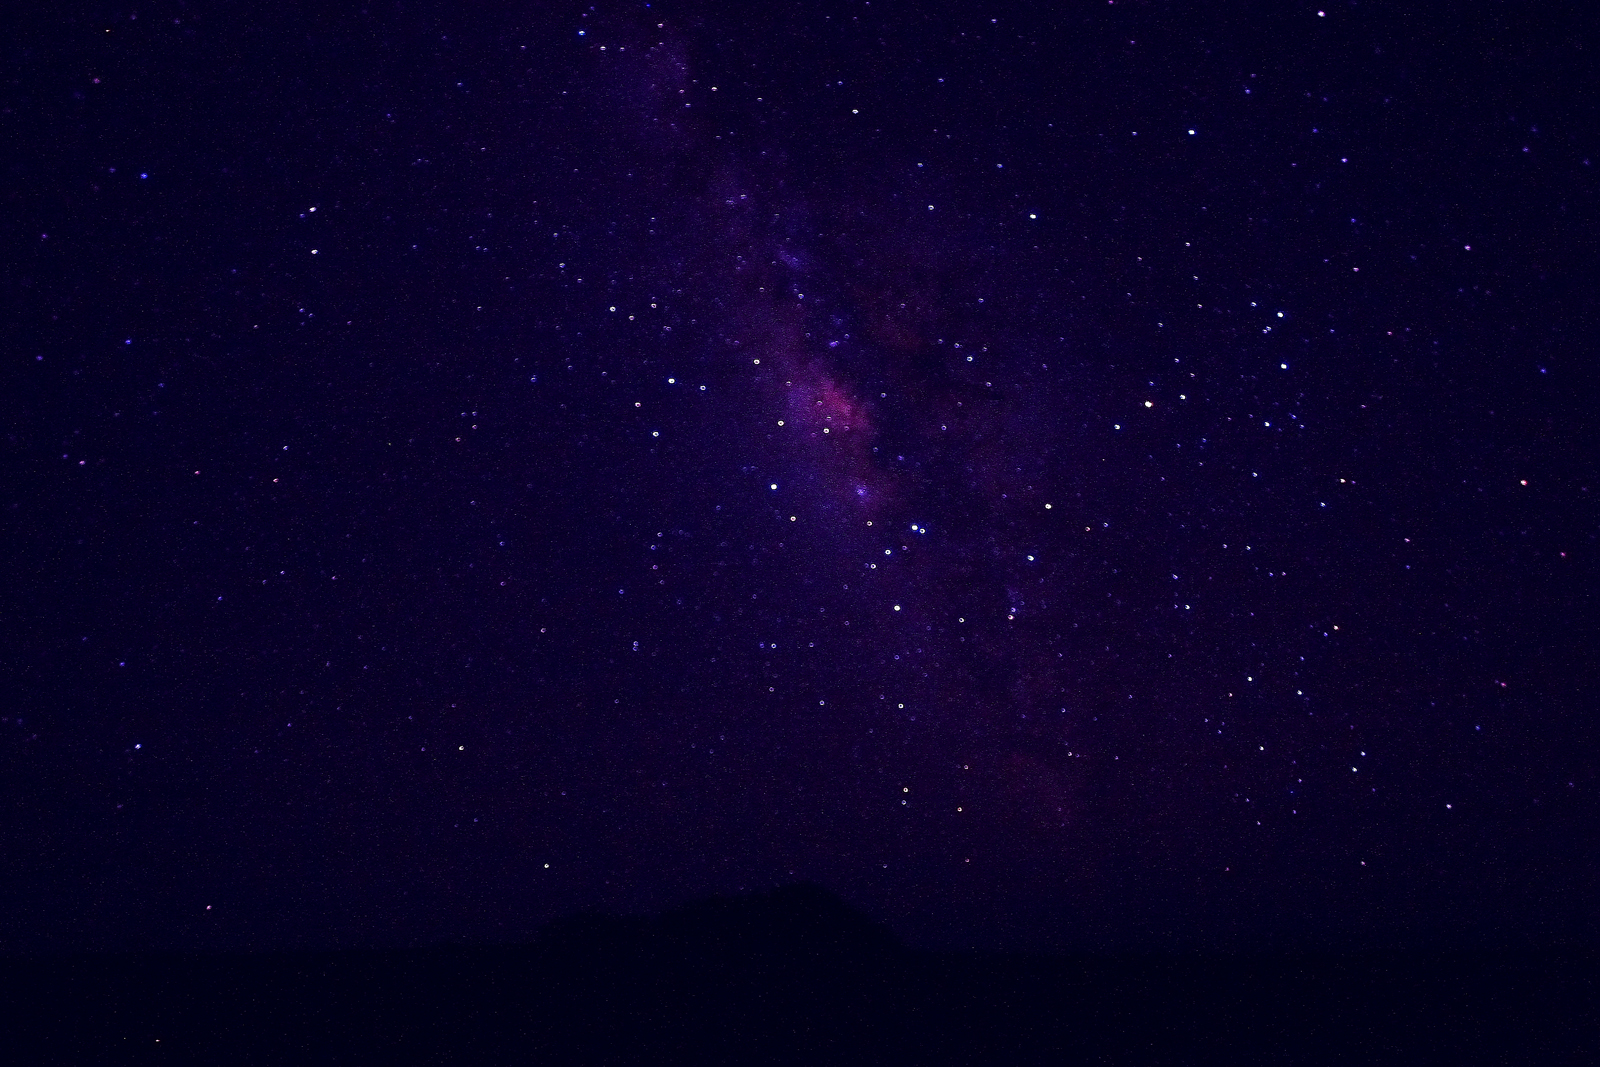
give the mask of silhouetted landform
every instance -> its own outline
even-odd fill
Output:
[[[24,1064],[183,1063],[231,1064],[995,1064],[1592,1064],[1600,1061],[1600,986],[1593,952],[1463,956],[1388,954],[1251,957],[1028,957],[917,952],[819,887],[799,885],[737,899],[702,902],[652,918],[579,917],[553,925],[535,944],[515,947],[270,954],[78,956],[1,960],[5,1062]]]

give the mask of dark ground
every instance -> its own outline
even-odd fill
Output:
[[[4,1024],[10,1049],[27,1049],[17,1063],[266,1063],[923,1064],[1589,1064],[1600,1051],[1600,970],[1593,952],[1493,953],[1388,952],[1367,954],[1038,956],[931,953],[907,949],[885,930],[817,888],[800,886],[769,894],[697,904],[653,918],[579,917],[552,928],[534,945],[399,952],[86,956],[3,960]]]

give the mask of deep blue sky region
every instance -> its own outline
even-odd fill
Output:
[[[1383,4],[990,6],[615,4],[235,8],[164,0],[31,16],[6,45],[5,684],[0,942],[15,947],[289,947],[520,941],[552,920],[814,881],[919,944],[1021,948],[1505,943],[1593,937],[1596,931],[1594,245],[1597,155],[1592,24],[1560,10],[1428,18]]]

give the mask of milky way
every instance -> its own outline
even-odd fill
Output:
[[[974,859],[1015,885],[1072,880],[1077,893],[1105,891],[1081,880],[1095,868],[1084,833],[1093,824],[1083,737],[1099,697],[1067,670],[1081,582],[1070,551],[1058,551],[1062,530],[1081,520],[1077,437],[1088,413],[1072,401],[1070,347],[1033,308],[1015,308],[1019,278],[918,159],[894,157],[865,188],[819,182],[774,138],[735,148],[670,94],[629,93],[664,105],[644,126],[672,128],[671,138],[643,138],[650,169],[687,178],[673,193],[681,230],[668,238],[669,262],[644,268],[684,309],[678,335],[698,338],[695,355],[725,395],[704,418],[735,423],[738,430],[716,436],[718,455],[737,459],[743,478],[722,486],[742,525],[709,565],[748,605],[713,619],[721,640],[750,647],[708,664],[725,706],[753,701],[738,717],[742,745],[794,783],[769,796],[779,839],[798,843],[813,876],[855,882],[889,866],[913,866],[955,901]],[[615,62],[617,80],[644,79],[683,47],[664,43]],[[685,73],[699,107],[710,95],[692,67]],[[713,468],[718,462],[692,448],[680,461]],[[759,116],[764,102],[747,100],[748,115]]]

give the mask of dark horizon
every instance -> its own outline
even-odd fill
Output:
[[[6,97],[5,640],[0,748],[0,955],[525,944],[579,914],[658,915],[685,904],[815,884],[917,948],[1032,952],[1577,951],[1597,941],[1596,493],[1594,25],[1571,11],[1428,16],[1375,4],[1180,7],[1120,1],[1065,9],[842,3],[754,10],[716,3],[237,8],[163,0],[152,6],[78,5],[17,20]]]
[[[444,1056],[481,1062],[587,1062],[966,1063],[998,1058],[1005,1062],[1294,1063],[1583,1063],[1600,1035],[1594,999],[1595,954],[1589,951],[1202,955],[1123,953],[1067,956],[919,951],[813,884],[738,899],[702,902],[648,918],[580,917],[552,925],[533,944],[381,951],[99,955],[0,960],[1,1014],[11,1045],[40,1061],[303,1062],[309,1049],[324,1062],[419,1062]]]

